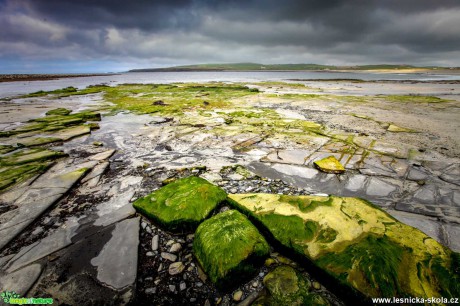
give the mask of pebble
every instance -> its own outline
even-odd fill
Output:
[[[192,303],[196,302],[197,299],[195,298],[190,298],[190,302]]]
[[[169,251],[171,253],[177,253],[182,249],[182,245],[179,243],[174,243],[171,247]]]
[[[154,282],[155,285],[158,285],[161,281],[161,279],[156,279]]]
[[[174,240],[169,240],[166,244],[166,246],[172,246],[170,245],[174,244]]]
[[[259,275],[261,277],[262,277],[266,274],[264,272],[260,272]]]
[[[152,233],[152,229],[148,226],[146,226],[145,229],[147,233],[151,234]]]
[[[154,287],[150,287],[152,288],[146,288],[145,291],[146,294],[155,294],[156,292],[156,288]]]
[[[236,188],[231,188],[230,191],[230,193],[234,194],[238,193],[238,189]]]
[[[175,262],[177,260],[177,256],[176,255],[165,252],[162,252],[161,255],[161,257],[170,261]]]
[[[195,235],[193,234],[188,234],[186,238],[188,242],[189,241],[192,241],[194,239]]]
[[[203,285],[203,283],[201,282],[196,282],[196,286],[198,287],[202,287]]]
[[[163,264],[160,264],[158,270],[157,271],[159,272],[163,270]]]
[[[257,288],[259,284],[257,281],[255,281],[252,283],[252,287]]]
[[[175,262],[170,265],[168,270],[170,275],[176,275],[181,273],[185,268],[184,264],[181,262]]]
[[[146,276],[145,281],[152,281],[153,279],[153,277],[147,277]]]
[[[197,270],[199,278],[204,282],[206,281],[207,277],[207,276],[204,272],[199,266]]]
[[[149,251],[149,252],[146,253],[146,256],[150,257],[154,256],[154,253]]]
[[[152,239],[152,244],[151,242],[152,248],[153,252],[154,251],[158,250],[159,244],[159,235],[155,235]]]
[[[240,290],[236,291],[233,295],[233,300],[236,301],[240,301],[243,295],[243,292]]]
[[[176,289],[175,285],[169,285],[169,290],[172,292],[174,292]]]
[[[321,287],[320,283],[319,283],[315,281],[315,282],[312,283],[313,288],[317,290],[321,289]]]
[[[270,258],[268,258],[265,262],[265,266],[268,267],[276,263],[276,261],[274,259]]]
[[[180,291],[182,291],[186,289],[186,283],[185,282],[181,282],[180,285]]]

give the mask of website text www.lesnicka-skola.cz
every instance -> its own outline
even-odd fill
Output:
[[[372,298],[372,302],[375,304],[460,304],[460,299],[458,298],[449,298],[439,297],[425,298],[413,297],[401,298],[394,297],[390,298]]]

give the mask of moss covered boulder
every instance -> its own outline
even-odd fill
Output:
[[[262,235],[258,232],[257,228],[241,213],[235,210],[230,210],[219,214],[205,221],[197,228],[193,245],[193,251],[197,260],[212,282],[220,289],[229,289],[239,284],[244,280],[256,273],[258,267],[262,265],[269,252],[269,246]]]
[[[276,306],[307,305],[330,305],[329,301],[319,293],[314,291],[312,287],[311,282],[290,266],[280,266],[265,276],[263,283],[269,293],[262,296],[251,305],[255,306],[257,305],[272,306]]]
[[[339,174],[345,172],[345,169],[343,165],[333,156],[328,156],[328,157],[315,161],[314,164],[318,169],[324,172],[329,173]]]
[[[171,231],[183,231],[194,230],[217,206],[220,203],[226,199],[226,192],[220,188],[199,177],[191,176],[173,182],[146,196],[135,201],[133,205],[136,210],[147,217],[154,220],[167,229]]]
[[[357,198],[304,196],[292,196],[265,194],[229,194],[229,202],[235,207],[252,217],[259,226],[280,244],[300,257],[312,262],[339,283],[357,291],[368,297],[455,297],[460,296],[460,255],[453,252],[417,229],[399,222],[382,210],[368,202]]]

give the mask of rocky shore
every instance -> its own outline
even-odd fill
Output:
[[[82,77],[101,76],[105,76],[109,74],[0,74],[0,82],[4,82],[27,81],[35,81],[50,80],[54,80],[62,78],[75,78]]]
[[[421,296],[450,297],[458,295],[458,262],[460,223],[460,155],[458,133],[459,98],[455,95],[414,96],[410,87],[401,95],[340,95],[337,91],[375,90],[375,85],[337,82],[304,83],[196,84],[93,86],[86,89],[40,92],[1,103],[0,142],[0,288],[22,297],[53,298],[56,304],[207,305],[274,305],[298,303],[324,305],[369,304],[372,296]],[[439,94],[446,84],[433,84]]]

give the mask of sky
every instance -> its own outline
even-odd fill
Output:
[[[380,63],[447,66],[460,66],[460,0],[227,0],[0,0],[0,73],[45,73],[116,72],[139,68],[146,68],[205,63],[255,62],[264,64],[287,63],[310,63],[334,65],[376,64]]]

